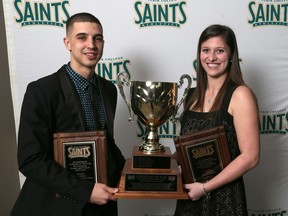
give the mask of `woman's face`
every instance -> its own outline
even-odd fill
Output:
[[[208,76],[216,78],[222,76],[222,75],[226,75],[228,66],[230,61],[230,49],[220,35],[209,39],[205,41],[201,44],[200,56],[200,60],[202,65]]]

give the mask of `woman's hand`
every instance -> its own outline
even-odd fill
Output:
[[[195,182],[194,183],[186,184],[184,184],[184,188],[185,188],[188,194],[188,195],[192,201],[196,201],[203,197],[204,196],[208,196],[208,192],[206,190],[205,192],[205,187],[203,183]]]

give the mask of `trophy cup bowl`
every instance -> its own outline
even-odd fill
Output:
[[[147,153],[160,152],[165,150],[164,146],[159,143],[159,137],[157,133],[157,129],[168,120],[171,118],[175,121],[175,117],[179,108],[183,102],[188,93],[188,92],[191,87],[191,80],[190,76],[185,74],[181,76],[179,84],[171,82],[163,82],[141,81],[130,81],[130,75],[125,72],[120,72],[117,77],[117,85],[119,89],[120,93],[128,107],[129,112],[130,114],[129,121],[133,121],[135,114],[140,122],[147,127],[148,131],[143,142],[139,145],[138,149]],[[177,104],[177,98],[178,90],[183,84],[183,79],[187,79],[188,84],[180,101]],[[130,89],[130,100],[128,101],[123,89],[125,83]]]

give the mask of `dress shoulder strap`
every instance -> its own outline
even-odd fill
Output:
[[[223,102],[221,108],[221,112],[226,111],[228,111],[229,104],[233,93],[237,87],[236,85],[232,85],[228,87],[227,90],[227,91],[223,99]]]
[[[232,85],[228,87],[225,95],[223,99],[222,105],[219,111],[218,113],[217,111],[215,126],[220,125],[221,125],[225,117],[227,112],[228,112],[228,109],[231,98],[234,91],[237,87],[236,85]]]

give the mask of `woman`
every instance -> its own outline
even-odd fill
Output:
[[[234,216],[248,215],[246,203],[245,190],[242,176],[257,165],[259,161],[259,139],[258,110],[256,98],[250,88],[244,83],[239,63],[238,50],[235,34],[229,27],[221,25],[211,25],[203,31],[199,39],[197,55],[197,85],[195,89],[191,89],[185,105],[185,110],[181,119],[181,135],[212,128],[216,126],[223,125],[226,133],[231,156],[232,162],[218,174],[207,182],[201,182],[187,183],[184,186],[188,193],[190,200],[178,200],[175,213],[176,216],[186,216],[225,215]]]

